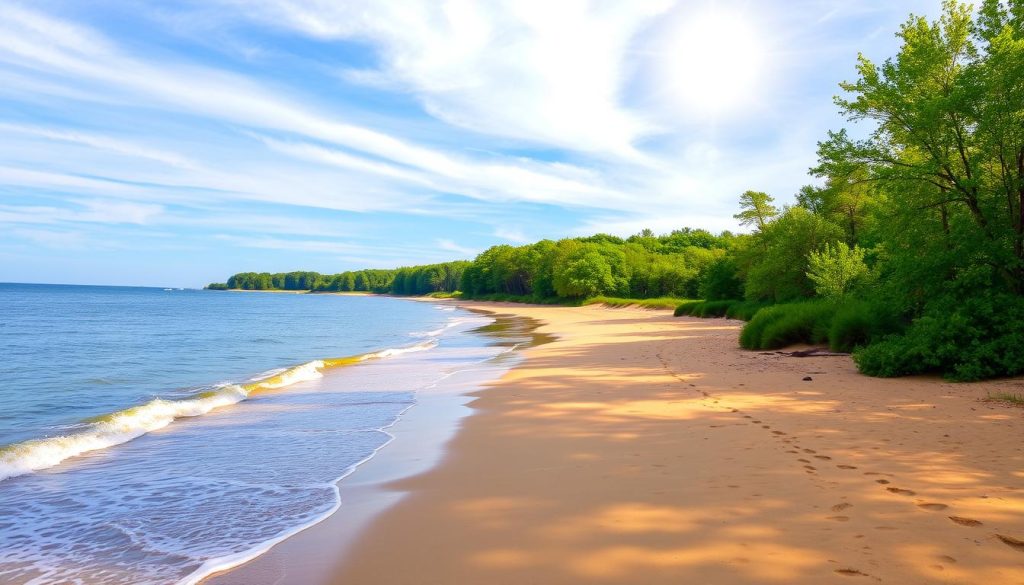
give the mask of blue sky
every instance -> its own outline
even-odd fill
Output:
[[[491,245],[603,232],[628,235],[648,226],[659,233],[685,226],[733,230],[736,199],[747,188],[767,191],[785,204],[808,178],[817,140],[844,124],[831,101],[840,81],[852,78],[857,51],[880,61],[898,49],[894,33],[911,12],[937,17],[940,0],[634,1],[206,0],[141,3],[134,0],[0,2],[0,281],[197,287],[240,271],[341,270],[467,259]]]

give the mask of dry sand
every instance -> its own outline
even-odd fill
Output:
[[[792,357],[737,349],[738,321],[673,318],[667,312],[593,307],[565,308],[463,303],[468,306],[537,318],[558,341],[528,350],[526,362],[480,393],[440,464],[417,475],[385,484],[396,503],[373,519],[343,555],[314,528],[292,539],[291,562],[331,564],[327,583],[369,585],[472,585],[593,583],[682,584],[881,582],[898,583],[1024,584],[1024,409],[984,400],[990,391],[1024,392],[1022,379],[967,385],[926,378],[879,380],[858,375],[849,357]]]

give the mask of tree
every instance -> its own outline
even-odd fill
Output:
[[[789,301],[813,296],[815,288],[807,276],[808,256],[827,243],[842,240],[842,230],[830,221],[799,206],[787,208],[776,220],[766,224],[760,232],[750,238],[753,244],[739,250],[737,258],[741,276],[745,278],[745,295],[749,300]]]
[[[837,299],[845,296],[855,287],[867,279],[870,271],[864,261],[865,251],[857,246],[851,247],[842,241],[834,244],[828,243],[819,251],[811,253],[808,259],[809,269],[806,276],[814,283],[815,290],[818,295],[827,298]]]
[[[774,199],[766,193],[747,190],[740,197],[740,205],[741,211],[733,217],[738,220],[740,224],[746,226],[755,226],[759,230],[763,229],[767,222],[778,215],[778,211],[772,204]]]
[[[571,298],[582,298],[601,294],[615,287],[615,283],[611,267],[602,255],[595,251],[587,251],[581,255],[568,259],[556,273],[554,282],[556,291],[560,296]]]
[[[945,268],[936,272],[932,290],[941,290],[945,281],[979,277],[978,266],[988,271],[992,282],[1017,294],[1024,293],[1024,126],[1024,0],[984,0],[977,24],[973,22],[970,6],[948,0],[938,22],[912,16],[899,30],[902,46],[898,56],[879,66],[862,56],[858,60],[858,80],[840,85],[850,96],[835,98],[842,112],[854,121],[867,120],[875,127],[865,140],[852,140],[845,131],[833,132],[819,147],[820,164],[813,172],[837,178],[848,175],[851,169],[864,168],[892,197],[889,219],[902,225],[902,230],[890,229],[892,254],[916,254],[913,239],[943,242],[932,251],[940,254]]]

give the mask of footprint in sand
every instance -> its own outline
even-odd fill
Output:
[[[877,479],[876,482],[877,483],[884,485],[891,483],[889,480],[883,479]]]
[[[852,465],[849,465],[841,464],[836,466],[840,469],[849,470],[857,469],[857,467]]]
[[[805,465],[803,466],[805,469],[812,470],[816,470],[816,468],[810,465]]]
[[[756,424],[760,424],[763,422],[760,420],[752,420],[752,423]]]
[[[827,519],[842,522],[846,522],[850,520],[849,516],[845,516],[839,515],[841,516],[833,516],[827,517]]]
[[[832,506],[831,510],[835,512],[839,512],[850,508],[854,505],[847,502],[843,502]]]
[[[778,430],[774,431],[773,430],[773,434],[783,436],[781,435],[786,435],[787,433],[780,431],[776,431]]]
[[[955,523],[963,526],[974,527],[981,526],[984,524],[977,520],[969,518],[956,516],[949,516],[948,518]]]
[[[808,449],[806,448],[802,450],[806,453],[814,454],[816,451],[812,449]]]
[[[940,503],[922,503],[917,505],[920,508],[931,511],[941,511],[947,509],[948,505]]]
[[[797,461],[808,464],[811,462],[808,460],[803,458],[799,458]]]
[[[948,563],[957,563],[957,560],[953,557],[946,555],[941,555],[937,557],[935,557],[939,560]]]
[[[895,494],[907,496],[911,496],[916,495],[916,492],[910,490],[894,487],[888,487],[887,490],[888,491]]]
[[[823,460],[829,460],[833,459],[829,456],[821,455],[815,455],[815,458]]]
[[[868,576],[867,574],[859,570],[851,568],[843,568],[841,569],[835,569],[834,572],[841,575],[848,576]]]
[[[1000,539],[1004,543],[1009,546],[1019,551],[1024,552],[1024,541],[1016,538],[999,534],[996,534],[996,537]]]

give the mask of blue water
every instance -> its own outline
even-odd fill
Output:
[[[334,482],[390,441],[385,429],[416,401],[417,392],[430,391],[452,374],[491,360],[508,349],[470,331],[490,320],[448,307],[377,297],[239,293],[141,288],[0,284],[0,437],[0,512],[0,583],[180,583],[260,551],[270,543],[329,514],[339,506]],[[318,360],[392,350],[334,370]]]

